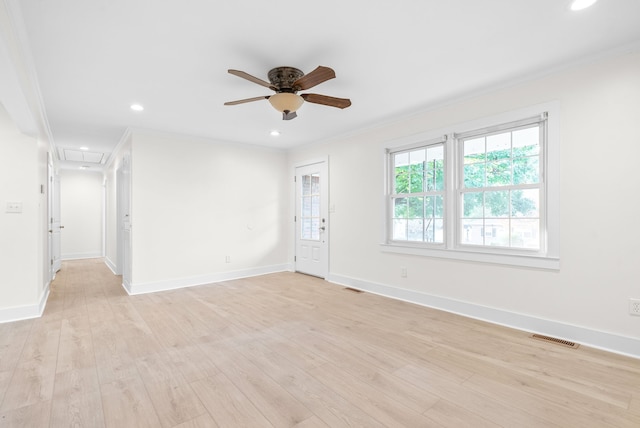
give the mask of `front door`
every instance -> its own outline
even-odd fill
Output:
[[[313,164],[297,167],[295,180],[296,188],[296,205],[295,226],[296,230],[295,257],[295,271],[325,278],[328,273],[328,240],[329,236],[328,207],[327,162],[320,162]]]

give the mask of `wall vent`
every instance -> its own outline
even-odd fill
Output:
[[[361,290],[349,287],[345,287],[344,290],[356,293],[363,293],[363,291]]]
[[[552,337],[546,336],[544,335],[535,334],[531,335],[531,337],[537,340],[545,341],[548,342],[553,343],[574,349],[579,347],[579,344],[569,341]]]

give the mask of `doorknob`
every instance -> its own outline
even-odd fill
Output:
[[[325,231],[326,227],[325,229],[325,226],[323,226],[319,228],[319,230],[324,231]]]

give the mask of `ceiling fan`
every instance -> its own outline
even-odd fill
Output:
[[[228,69],[229,73],[268,88],[276,92],[275,94],[227,102],[223,105],[234,105],[267,99],[276,110],[282,112],[284,120],[290,120],[297,117],[296,111],[302,105],[304,101],[343,109],[351,105],[351,100],[344,98],[337,98],[324,95],[308,93],[297,95],[298,91],[309,89],[319,84],[336,77],[334,70],[328,67],[320,66],[306,75],[301,70],[291,67],[276,67],[268,72],[269,83],[240,70]]]

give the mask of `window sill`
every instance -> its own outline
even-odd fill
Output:
[[[499,264],[503,265],[542,269],[555,270],[560,270],[560,262],[559,258],[544,256],[537,256],[489,253],[459,250],[439,249],[397,244],[384,244],[380,244],[381,251],[389,253],[413,255],[475,262]]]

